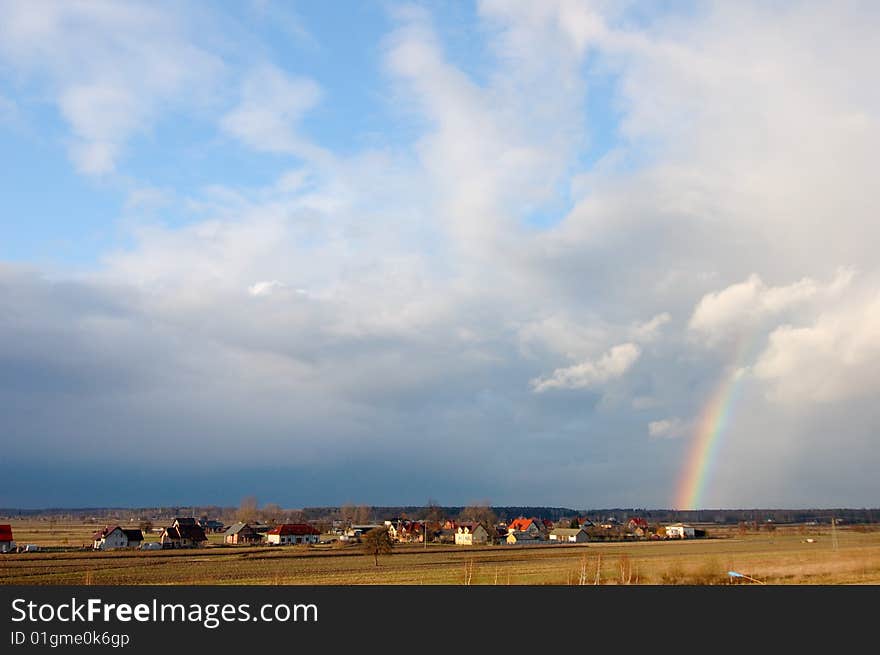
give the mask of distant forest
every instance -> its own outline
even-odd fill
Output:
[[[491,506],[492,510],[499,520],[509,520],[520,516],[533,517],[555,521],[576,516],[588,518],[596,522],[613,518],[622,523],[631,517],[641,517],[656,523],[675,522],[737,524],[741,522],[774,523],[829,523],[833,517],[839,523],[874,523],[880,521],[880,509],[876,508],[730,509],[677,510],[669,509],[621,508],[580,509],[546,506]],[[216,506],[169,506],[165,507],[120,508],[56,508],[32,509],[0,508],[0,517],[13,518],[66,517],[80,519],[93,517],[97,519],[127,517],[148,519],[191,516],[234,520],[239,508]],[[359,517],[369,522],[379,522],[395,518],[422,519],[430,510],[446,518],[455,519],[465,510],[465,506],[378,506],[358,505]],[[324,521],[340,519],[347,515],[346,506],[325,506],[281,510],[286,515],[295,515],[298,519],[308,521]]]

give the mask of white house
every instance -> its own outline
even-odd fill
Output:
[[[689,525],[680,523],[676,523],[665,527],[665,533],[668,538],[695,538],[695,529]]]
[[[475,524],[464,524],[458,526],[454,537],[456,545],[473,545],[477,544],[482,545],[487,544],[489,535],[487,531],[480,523]]]
[[[281,524],[272,529],[267,532],[267,540],[268,544],[273,545],[305,544],[316,544],[320,535],[319,531],[311,525],[304,523],[296,524]]]
[[[93,535],[93,548],[96,550],[106,550],[122,548],[135,548],[139,547],[143,540],[142,530],[138,529],[124,529],[118,526],[108,526]]]
[[[589,538],[586,532],[581,528],[554,528],[549,534],[549,540],[554,542],[563,543],[585,543],[589,541]]]

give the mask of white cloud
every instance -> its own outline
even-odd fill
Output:
[[[636,324],[632,330],[633,339],[640,342],[650,342],[656,340],[659,336],[661,328],[671,320],[671,315],[665,312],[655,316],[647,322]]]
[[[757,274],[750,275],[746,281],[734,284],[718,292],[706,294],[696,306],[689,322],[689,328],[711,341],[716,340],[734,329],[753,324],[764,318],[774,316],[812,300],[821,295],[823,299],[838,294],[846,288],[852,280],[853,272],[848,269],[841,269],[830,283],[822,286],[808,276],[791,285],[774,287],[767,286]]]
[[[283,152],[309,157],[317,156],[321,151],[299,135],[299,124],[304,115],[318,104],[321,97],[321,89],[312,79],[290,76],[272,65],[263,65],[249,73],[242,84],[240,101],[238,105],[221,119],[220,123],[223,130],[254,149],[271,152]]]
[[[493,73],[484,80],[476,80],[450,62],[426,12],[412,7],[396,11],[401,23],[387,40],[386,62],[399,90],[399,107],[411,110],[428,127],[415,144],[419,162],[431,181],[431,202],[437,206],[437,217],[452,234],[455,246],[473,257],[495,256],[500,245],[518,232],[529,213],[554,200],[568,165],[584,137],[582,81],[577,74],[583,54],[557,40],[553,21],[532,22],[519,11],[499,12],[485,5],[480,8],[496,31],[491,47]]]
[[[251,296],[266,296],[270,295],[276,291],[287,288],[287,285],[277,280],[272,280],[270,281],[260,281],[250,286],[248,290]]]
[[[854,302],[844,307],[821,314],[814,323],[806,327],[780,326],[770,334],[766,350],[760,355],[752,369],[755,376],[768,384],[771,398],[791,405],[809,402],[829,403],[842,400],[876,395],[880,389],[880,294],[863,302]]]
[[[71,131],[70,155],[78,171],[92,176],[113,171],[127,142],[135,133],[149,129],[169,105],[194,103],[199,92],[210,85],[221,67],[218,59],[191,43],[184,32],[179,12],[169,12],[147,3],[61,2],[22,3],[0,2],[0,61],[20,72],[48,81],[47,85]]]
[[[689,434],[691,429],[691,424],[676,417],[649,422],[648,427],[648,433],[651,438],[665,438],[674,439],[683,437]]]
[[[596,321],[587,318],[577,321],[560,312],[551,316],[530,321],[519,328],[517,336],[521,350],[526,354],[535,357],[540,357],[548,353],[561,355],[569,359],[584,359],[597,352],[607,340],[607,329],[600,325],[596,325]]]
[[[623,376],[638,359],[641,353],[640,347],[633,343],[625,343],[613,347],[595,362],[587,361],[567,367],[555,369],[549,377],[532,379],[531,383],[533,390],[538,393],[553,389],[570,389],[591,388],[609,381]]]

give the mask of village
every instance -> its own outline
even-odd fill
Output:
[[[865,511],[774,511],[732,510],[697,513],[672,510],[576,510],[548,507],[387,507],[355,506],[282,509],[273,504],[242,503],[240,507],[91,508],[0,512],[0,584],[257,584],[261,585],[438,584],[741,584],[749,578],[731,578],[729,571],[770,583],[874,583],[880,580],[880,530]]]
[[[323,544],[358,544],[369,531],[387,532],[391,544],[441,544],[463,546],[522,546],[580,544],[596,541],[619,541],[705,538],[706,531],[684,523],[650,525],[644,517],[631,517],[623,522],[612,516],[600,521],[578,516],[556,520],[520,516],[510,521],[480,521],[451,519],[419,520],[397,517],[374,523],[356,523],[349,521],[335,520],[323,530],[308,522],[285,523],[257,521],[237,521],[229,525],[219,520],[202,517],[175,517],[167,527],[155,528],[148,522],[135,528],[113,523],[106,525],[92,535],[92,543],[80,547],[100,551],[125,549],[156,550],[226,546],[305,546]],[[0,553],[19,553],[36,552],[44,548],[37,544],[16,544],[11,524],[0,524]]]

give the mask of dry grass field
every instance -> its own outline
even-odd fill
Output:
[[[880,532],[856,526],[838,529],[834,540],[829,527],[789,528],[741,534],[724,528],[709,529],[710,539],[676,541],[615,542],[527,547],[472,547],[399,545],[391,555],[380,557],[379,567],[356,546],[223,547],[215,535],[208,547],[195,550],[139,552],[135,551],[95,552],[69,549],[88,542],[95,525],[13,522],[17,542],[69,548],[65,550],[0,555],[0,584],[303,584],[307,585],[400,584],[442,584],[557,585],[580,584],[729,584],[728,570],[734,570],[769,584],[880,584]]]

